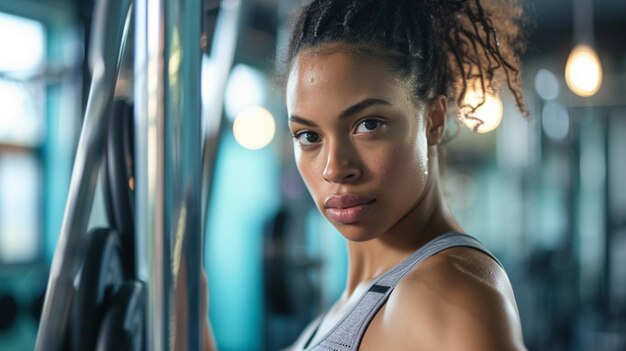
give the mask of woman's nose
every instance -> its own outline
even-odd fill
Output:
[[[327,152],[326,164],[323,172],[323,176],[326,181],[334,183],[340,183],[353,182],[359,178],[362,174],[361,168],[359,165],[358,158],[355,151],[348,146],[344,145],[337,145],[333,146],[330,146]]]

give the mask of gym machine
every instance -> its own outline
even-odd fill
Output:
[[[232,64],[239,23],[241,2],[237,0],[97,0],[95,4],[88,59],[92,80],[61,230],[54,255],[35,350],[200,350],[202,322],[206,312],[201,310],[200,284],[206,216],[222,112],[223,91]],[[98,180],[102,186],[109,227],[104,228],[87,228]],[[216,66],[210,82],[201,82],[202,52],[209,51]],[[200,90],[208,84],[212,84],[214,94],[203,102]]]

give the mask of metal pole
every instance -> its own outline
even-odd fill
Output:
[[[166,349],[169,332],[166,320],[168,305],[168,299],[164,296],[166,272],[164,260],[163,194],[164,159],[163,155],[164,137],[164,113],[163,94],[164,87],[163,27],[164,5],[162,0],[138,0],[136,4],[134,100],[135,117],[136,189],[136,218],[138,278],[146,282],[148,287],[146,345],[148,350],[160,351]]]
[[[200,350],[200,318],[205,315],[200,310],[200,277],[202,260],[201,215],[201,116],[200,82],[201,76],[200,66],[201,58],[200,34],[201,30],[201,0],[171,0],[166,2],[165,54],[168,60],[166,94],[166,145],[165,149],[166,165],[166,217],[171,247],[172,292],[174,299],[171,313],[172,333],[175,350]]]
[[[136,218],[138,278],[146,282],[148,287],[146,342],[147,350],[162,351],[166,345],[167,324],[163,323],[165,317],[163,289],[163,250],[161,246],[163,241],[163,226],[161,222],[163,214],[163,196],[159,191],[163,183],[162,147],[163,143],[162,131],[163,109],[162,102],[163,78],[161,68],[163,64],[162,49],[162,22],[163,9],[160,1],[138,0],[136,4],[134,100],[135,117],[136,189]]]
[[[200,0],[138,0],[136,8],[135,101],[137,174],[136,211],[138,243],[138,276],[148,284],[147,337],[147,349],[156,351],[173,349],[200,350],[199,276],[201,267],[200,194],[201,151],[200,74],[200,37],[201,7]]]
[[[203,136],[202,143],[203,147],[202,158],[202,219],[201,224],[202,232],[206,234],[206,219],[210,198],[212,179],[219,140],[223,110],[224,93],[233,62],[241,24],[242,6],[241,0],[222,0],[221,2],[215,30],[215,36],[210,53],[214,66],[213,75],[210,82],[204,82],[203,89],[207,89],[211,85],[210,94],[206,94],[206,99],[203,106]]]

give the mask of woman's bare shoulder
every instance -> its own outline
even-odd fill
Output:
[[[408,342],[416,347],[433,350],[524,350],[519,315],[511,286],[505,271],[492,259],[480,251],[466,248],[453,248],[444,251],[426,260],[417,266],[402,280],[391,294],[384,311],[385,319],[394,322],[387,325],[403,325],[405,335],[410,335]]]

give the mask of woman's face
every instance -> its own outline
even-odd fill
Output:
[[[414,103],[406,83],[394,76],[383,61],[373,57],[336,50],[324,53],[301,52],[294,61],[288,79],[286,96],[290,130],[294,136],[294,147],[297,166],[318,208],[346,238],[355,241],[364,241],[383,235],[415,207],[424,191],[428,177],[428,143],[426,135],[428,124],[423,115],[423,109]]]

